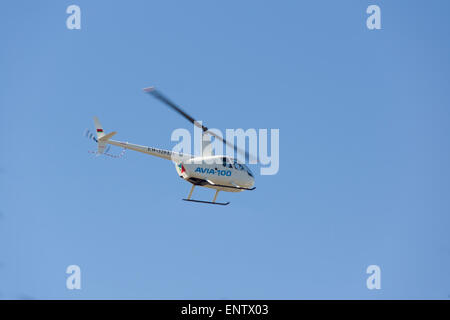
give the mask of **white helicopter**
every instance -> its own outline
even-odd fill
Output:
[[[92,139],[98,143],[96,154],[107,154],[110,145],[116,146],[144,153],[173,161],[179,176],[192,184],[188,197],[182,200],[202,203],[220,205],[227,205],[231,202],[216,202],[219,191],[234,192],[239,192],[247,190],[254,190],[255,178],[251,170],[244,164],[231,157],[223,155],[212,155],[211,140],[202,138],[202,156],[196,156],[188,154],[183,154],[167,150],[133,144],[131,143],[113,140],[110,139],[118,132],[105,133],[98,119],[94,117],[97,138],[87,132]],[[202,135],[208,134],[220,140],[224,143],[232,147],[235,151],[244,153],[248,157],[248,153],[239,149],[195,120],[161,93],[153,87],[143,88],[143,91],[150,94],[170,107],[180,114],[196,126],[202,129]],[[212,201],[207,201],[191,199],[195,186],[205,187],[217,190]]]

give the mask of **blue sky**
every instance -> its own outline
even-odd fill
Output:
[[[0,147],[0,298],[71,299],[125,298],[148,299],[408,299],[425,298],[448,299],[450,295],[450,198],[449,141],[450,3],[446,1],[132,1],[6,1],[0,12]],[[117,139],[171,150],[170,134],[175,128],[191,128],[187,122],[141,91],[153,84],[212,128],[280,128],[280,172],[273,176],[256,176],[256,191],[238,194],[220,193],[219,200],[232,202],[228,207],[198,205],[181,201],[191,186],[179,178],[171,162],[128,151],[123,159],[94,158],[86,151],[95,149],[95,144],[83,137],[84,129],[93,127],[92,116],[98,115],[106,131],[118,130]],[[366,7],[374,3],[381,7],[382,30],[369,31],[366,27]],[[366,289],[366,267],[374,263],[382,267],[381,291]],[[73,263],[82,269],[82,290],[66,290],[66,268]],[[82,7],[82,30],[66,29],[66,8],[72,4]],[[212,190],[195,190],[197,198],[212,198]]]

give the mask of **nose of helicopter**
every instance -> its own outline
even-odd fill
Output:
[[[250,178],[249,181],[249,186],[250,188],[254,186],[255,184],[255,178],[252,176],[248,177]]]

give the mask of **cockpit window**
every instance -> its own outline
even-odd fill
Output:
[[[235,160],[233,160],[233,162],[235,169],[240,170],[244,170],[244,169],[243,165],[242,165]]]
[[[252,172],[245,164],[242,164],[238,162],[236,161],[238,160],[232,159],[234,166],[236,170],[245,170],[249,176],[254,177],[253,173]]]

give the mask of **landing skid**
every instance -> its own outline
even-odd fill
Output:
[[[188,196],[186,199],[182,199],[182,200],[187,201],[201,203],[209,204],[222,205],[227,205],[231,202],[219,203],[221,202],[216,202],[217,196],[219,192],[219,190],[216,190],[213,201],[209,201],[197,200],[191,199],[192,194],[194,189],[196,185],[192,183],[192,187]]]
[[[185,201],[186,201],[202,203],[208,204],[221,205],[225,205],[223,206],[230,204],[230,202],[221,203],[219,202],[204,201],[200,200],[188,199],[181,199]]]

